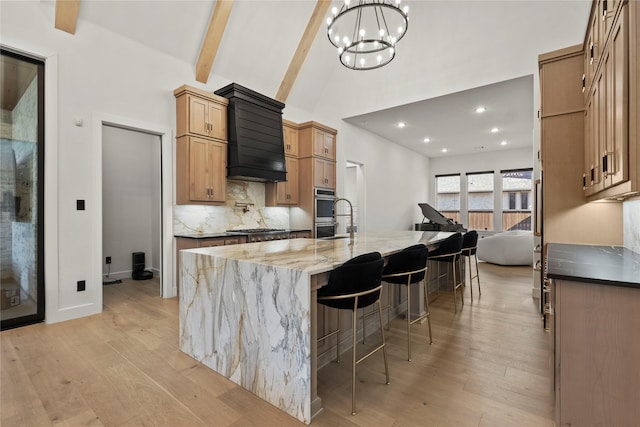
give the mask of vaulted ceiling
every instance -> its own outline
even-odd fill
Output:
[[[328,43],[324,22],[330,2],[310,0],[126,1],[56,0],[56,27],[80,36],[84,24],[98,25],[179,60],[193,64],[194,80],[205,82],[212,75],[223,76],[266,95],[310,112],[334,107],[341,118],[428,156],[443,155],[416,143],[415,136],[410,140],[381,127],[383,122],[393,123],[403,110],[413,121],[415,135],[430,135],[429,121],[419,118],[434,117],[434,109],[449,107],[466,111],[476,102],[479,92],[470,89],[485,87],[503,91],[491,98],[494,110],[511,111],[505,118],[513,128],[524,129],[528,137],[533,126],[532,102],[533,96],[532,78],[537,54],[582,42],[590,6],[590,0],[550,1],[433,1],[403,0],[410,8],[408,33],[397,46],[397,56],[391,64],[375,71],[351,71],[341,66],[334,48]],[[459,119],[458,125],[440,126],[437,136],[460,145],[457,154],[472,152],[479,146],[488,146],[487,151],[500,148],[472,137],[473,133],[458,134],[461,125],[485,132],[493,126],[505,128],[507,124],[497,122]],[[523,85],[532,90],[523,97]],[[506,82],[528,74],[528,78]],[[513,66],[526,61],[527,67]]]

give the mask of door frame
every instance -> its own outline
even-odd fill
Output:
[[[173,283],[173,207],[174,189],[173,166],[173,134],[172,129],[160,124],[144,122],[124,117],[101,113],[92,113],[94,147],[93,164],[93,192],[96,196],[96,208],[97,214],[93,216],[92,233],[93,237],[92,274],[97,283],[101,284],[103,280],[102,263],[103,256],[102,251],[103,246],[102,225],[103,220],[102,207],[102,148],[103,144],[102,131],[103,125],[107,125],[159,136],[161,140],[161,262],[161,278],[160,297],[169,298],[176,296],[176,288]],[[102,292],[98,292],[99,306],[102,307]]]

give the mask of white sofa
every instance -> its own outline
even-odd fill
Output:
[[[533,249],[534,245],[533,234],[531,231],[508,231],[485,237],[478,240],[477,251],[477,259],[495,264],[504,265],[532,265],[533,259]]]

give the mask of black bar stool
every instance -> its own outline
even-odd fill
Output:
[[[384,358],[386,382],[389,385],[389,377],[382,314],[382,309],[379,297],[382,287],[381,280],[384,263],[380,253],[374,252],[355,257],[333,270],[330,274],[327,285],[319,289],[317,299],[320,304],[333,308],[352,311],[353,352],[352,361],[352,415],[356,415],[356,378],[355,373],[356,365],[382,348]],[[360,359],[356,359],[357,309],[369,306],[377,302],[378,306],[382,344],[371,351]],[[317,339],[319,342],[333,335],[337,335],[337,349],[339,362],[339,321],[337,329]]]
[[[405,285],[407,286],[407,323],[408,361],[411,361],[411,325],[427,318],[429,333],[429,344],[432,344],[432,336],[429,305],[428,300],[426,280],[425,279],[427,268],[428,248],[423,244],[419,244],[404,249],[400,252],[389,256],[387,264],[384,269],[382,278],[383,282]],[[411,284],[418,284],[423,283],[424,301],[426,313],[419,316],[415,319],[411,320],[410,310],[411,304]]]
[[[443,263],[451,264],[453,272],[454,311],[457,314],[457,291],[463,286],[461,270],[461,255],[463,238],[461,233],[456,233],[441,242],[436,250],[429,252],[428,257],[428,261],[437,261],[438,268],[438,272],[436,280],[439,282],[440,277],[448,276],[448,272],[440,274],[440,265]],[[463,293],[461,292],[462,305],[464,305]],[[458,269],[459,273],[457,275],[455,270]]]
[[[462,257],[464,257],[461,262],[465,263],[467,258],[469,261],[469,273],[471,300],[473,303],[473,295],[472,284],[473,278],[477,278],[478,290],[478,294],[481,295],[481,294],[478,265],[476,253],[477,249],[478,234],[476,230],[471,230],[463,235],[463,243],[461,253]],[[475,261],[475,275],[472,275],[472,268],[471,270],[472,261],[471,257],[473,257]]]

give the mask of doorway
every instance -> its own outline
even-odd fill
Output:
[[[102,128],[102,223],[103,285],[117,284],[130,277],[151,276],[162,279],[162,214],[161,139],[159,135],[103,123]]]
[[[2,48],[0,59],[1,112],[0,131],[0,295],[1,330],[44,321],[44,82],[44,62]]]
[[[347,161],[346,165],[344,181],[344,197],[351,201],[353,206],[353,216],[354,232],[364,231],[366,222],[365,210],[364,165],[353,161]],[[350,230],[350,225],[345,222],[339,226],[339,233],[348,233]]]

